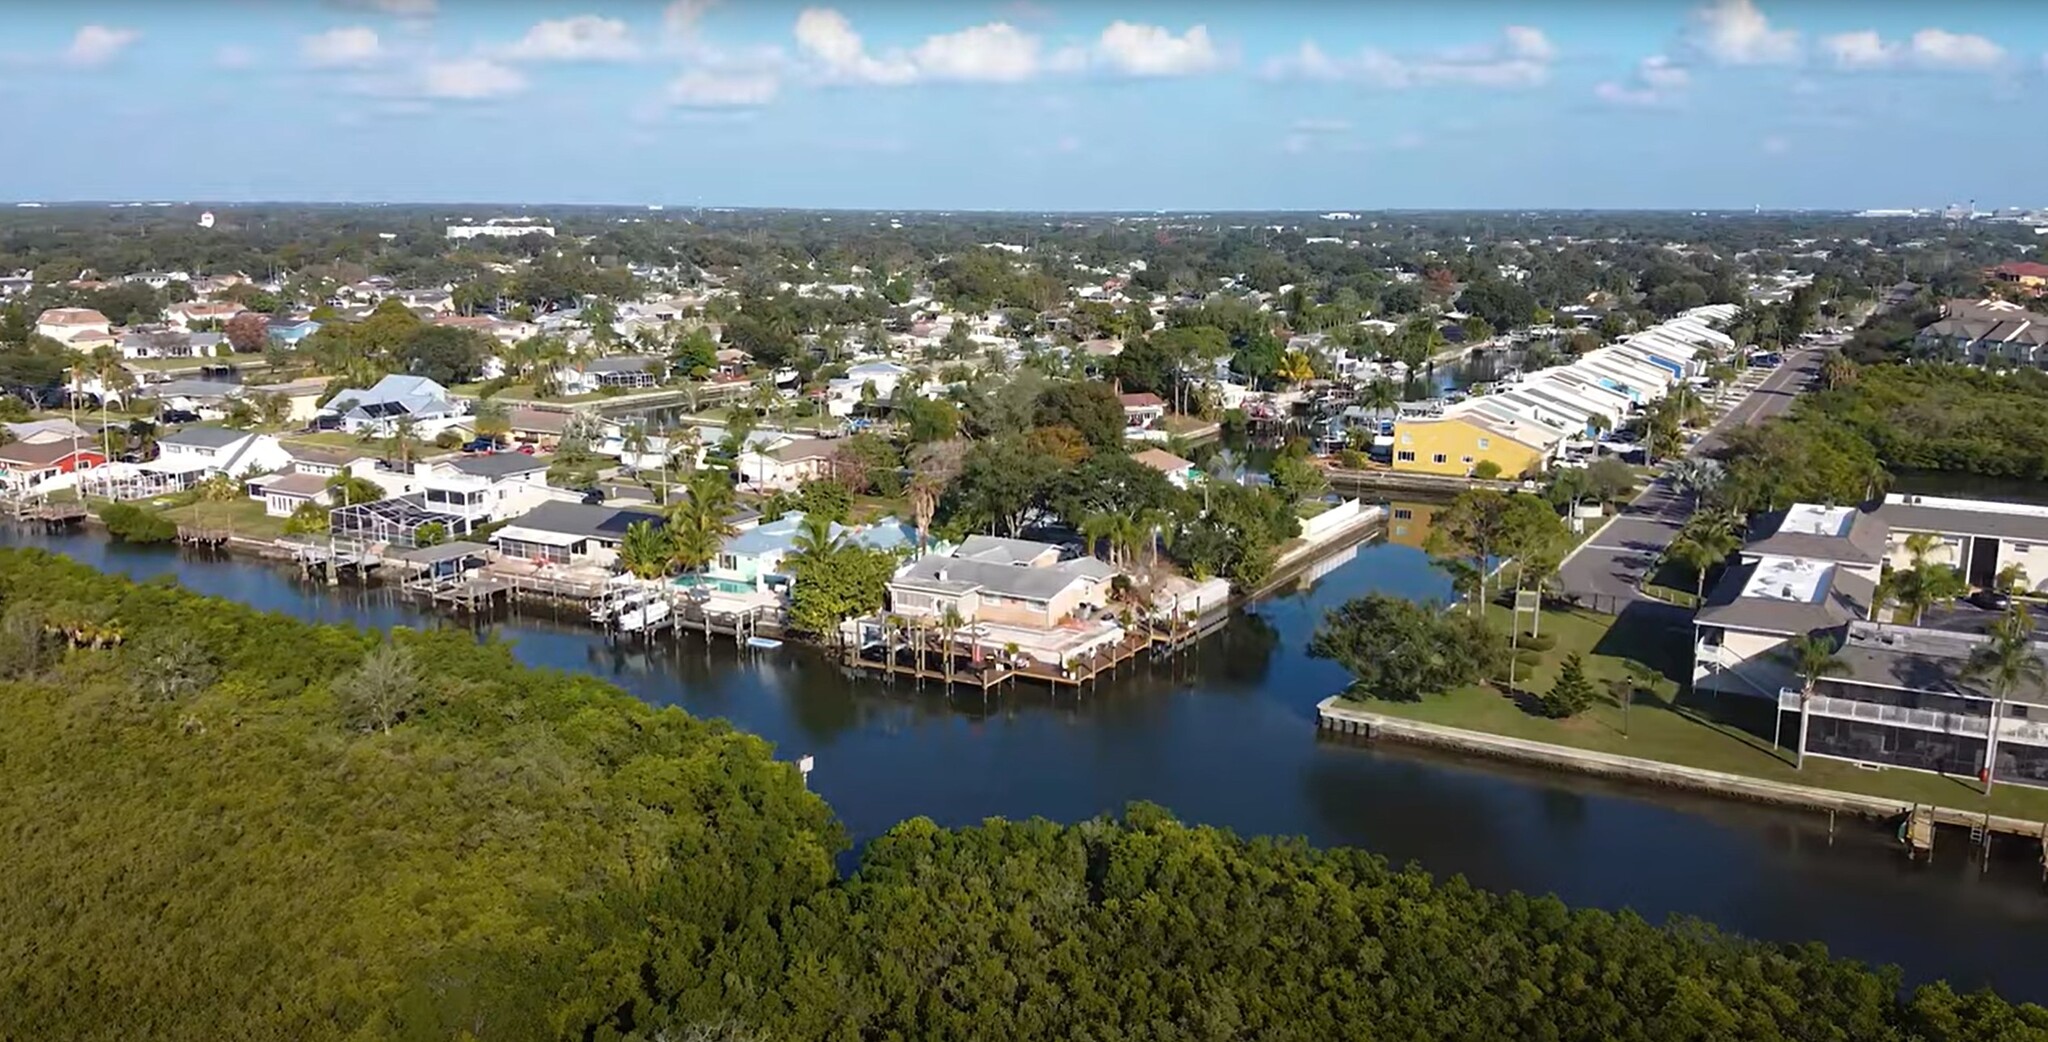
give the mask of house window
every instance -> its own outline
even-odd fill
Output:
[[[1399,451],[1396,455],[1397,461],[1412,462],[1416,460],[1416,453],[1412,451]]]
[[[1486,437],[1481,437],[1477,439],[1477,448],[1481,450],[1490,449],[1491,445],[1490,438]]]
[[[1465,464],[1469,465],[1474,463],[1474,457],[1467,455],[1461,457],[1461,462]]]
[[[1392,513],[1394,518],[1398,520],[1410,520],[1413,516],[1412,510],[1408,508],[1395,508]]]
[[[1448,459],[1447,454],[1441,453],[1437,453],[1432,456],[1432,462],[1436,464],[1446,464]]]

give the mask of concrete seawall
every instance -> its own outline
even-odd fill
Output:
[[[1916,808],[1911,801],[1764,780],[1750,777],[1425,723],[1354,708],[1334,695],[1317,703],[1318,728],[1341,735],[1390,740],[1645,784],[1658,785],[1764,804],[1888,821],[1904,818]],[[1983,826],[1992,832],[2040,840],[2048,831],[2047,822],[1937,806],[1931,808],[1935,823],[1969,828]]]

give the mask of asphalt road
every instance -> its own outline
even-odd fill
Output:
[[[1637,585],[1648,576],[1691,512],[1689,500],[1660,476],[1589,541],[1579,547],[1561,566],[1559,580],[1565,593],[1603,611],[1619,614],[1625,607],[1644,598]],[[1747,398],[1731,408],[1688,452],[1701,455],[1721,445],[1727,431],[1761,422],[1788,411],[1795,399],[1816,380],[1823,351],[1809,349],[1786,354],[1784,364],[1769,374]]]

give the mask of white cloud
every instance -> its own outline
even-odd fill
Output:
[[[137,30],[90,24],[79,29],[64,52],[63,59],[66,64],[79,67],[97,67],[112,61],[136,41],[140,35]]]
[[[1954,33],[1938,28],[1926,28],[1918,31],[1905,41],[1887,41],[1875,30],[1868,29],[1832,35],[1821,40],[1820,47],[1837,68],[1852,70],[1900,68],[1905,67],[1933,70],[1981,71],[2004,66],[2007,56],[2003,47],[1981,35]]]
[[[1035,37],[1002,21],[928,38],[911,53],[911,60],[921,78],[967,81],[1018,82],[1032,78],[1041,71],[1040,41]]]
[[[1179,35],[1159,26],[1114,22],[1089,44],[1049,48],[1041,37],[1006,21],[995,21],[951,32],[930,35],[914,46],[872,53],[846,16],[831,8],[807,8],[798,16],[794,30],[797,51],[829,82],[898,86],[924,82],[1022,82],[1046,75],[1097,70],[1108,74],[1141,77],[1178,76],[1210,71],[1227,63],[1203,26],[1196,26]]]
[[[384,56],[381,39],[375,30],[364,26],[338,28],[302,39],[300,46],[301,56],[308,65],[318,68],[360,68],[376,63]]]
[[[1312,42],[1304,42],[1295,53],[1268,62],[1264,68],[1268,76],[1329,81],[1356,81],[1390,89],[1437,86],[1465,86],[1506,89],[1538,86],[1548,81],[1557,50],[1541,30],[1526,26],[1507,26],[1498,40],[1485,44],[1447,49],[1423,55],[1405,56],[1370,47],[1349,58],[1331,56]]]
[[[1140,77],[1160,77],[1194,75],[1215,70],[1226,64],[1203,25],[1195,25],[1178,36],[1165,27],[1116,21],[1103,31],[1094,47],[1094,59],[1107,69],[1124,75]]]
[[[691,71],[670,82],[665,93],[669,104],[680,108],[714,109],[758,107],[773,102],[780,84],[775,76],[764,73],[722,74],[703,71]]]
[[[458,100],[480,100],[506,96],[522,92],[527,85],[526,77],[516,70],[485,58],[465,58],[427,63],[421,69],[415,93],[423,97]]]
[[[1640,61],[1630,78],[1624,81],[1604,81],[1594,87],[1595,97],[1610,104],[1645,107],[1660,105],[1671,100],[1690,85],[1691,77],[1689,70],[1662,54],[1650,56]]]
[[[1693,13],[1691,29],[1688,38],[1692,45],[1714,62],[1731,65],[1781,64],[1796,61],[1801,53],[1798,30],[1774,28],[1753,0],[1713,0]]]
[[[521,39],[501,50],[499,56],[511,61],[554,62],[594,62],[631,61],[640,55],[640,46],[624,21],[593,15],[581,15],[568,18],[542,21],[531,27]]]
[[[889,61],[878,59],[867,54],[864,42],[845,17],[836,10],[824,8],[807,8],[798,15],[794,31],[798,51],[817,62],[826,76],[834,80],[864,83],[896,85],[913,82],[917,77],[917,69],[900,55]]]

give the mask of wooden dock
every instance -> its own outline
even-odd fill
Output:
[[[843,649],[843,662],[848,668],[879,675],[891,681],[900,678],[983,691],[1020,679],[1035,681],[1057,689],[1077,690],[1094,684],[1154,646],[1184,647],[1198,637],[1199,633],[1180,633],[1180,645],[1158,639],[1148,628],[1138,627],[1127,632],[1118,642],[1095,649],[1060,668],[1029,655],[981,648],[978,659],[972,638],[946,637],[935,631],[915,632],[904,639]]]
[[[64,526],[83,522],[90,514],[85,502],[78,500],[53,501],[42,495],[29,495],[4,500],[7,515],[18,522],[37,523],[52,527]]]
[[[233,530],[222,527],[197,526],[178,526],[177,541],[181,546],[215,550],[225,547],[233,537]]]

